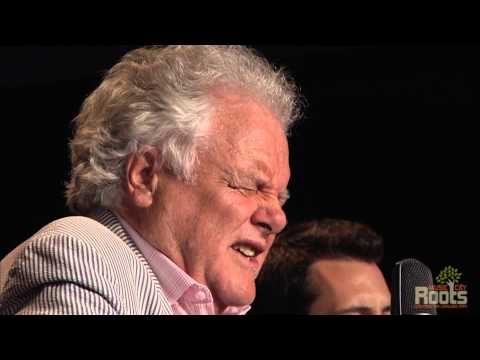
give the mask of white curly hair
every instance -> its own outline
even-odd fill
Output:
[[[162,155],[163,165],[179,178],[188,181],[192,180],[197,160],[198,141],[206,136],[212,107],[209,92],[214,86],[225,86],[245,91],[270,109],[280,121],[287,134],[293,122],[299,117],[301,102],[297,87],[283,69],[274,67],[254,50],[243,46],[182,45],[178,46],[159,46],[139,48],[129,52],[114,66],[109,70],[100,86],[84,101],[80,113],[74,120],[74,136],[70,142],[72,174],[66,188],[67,205],[73,213],[85,214],[99,207],[117,209],[123,196],[126,173],[125,168],[130,155],[141,150],[145,145],[157,147]]]

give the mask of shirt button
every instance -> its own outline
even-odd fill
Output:
[[[199,291],[196,296],[197,300],[200,301],[204,301],[206,298],[207,297],[204,291]]]

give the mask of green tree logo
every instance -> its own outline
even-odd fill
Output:
[[[459,282],[460,276],[461,278],[462,273],[458,271],[459,270],[451,266],[446,266],[443,270],[442,269],[436,278],[436,282],[439,284],[448,284],[449,287],[453,292],[454,288],[454,284]]]

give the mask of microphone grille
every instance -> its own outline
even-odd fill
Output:
[[[433,286],[433,279],[431,270],[423,263],[415,259],[405,259],[396,263],[393,273],[392,282],[392,314],[397,315],[419,315],[423,314],[428,315],[436,315],[436,310],[434,306],[426,308],[421,308],[415,302],[415,288],[420,286],[425,287],[429,287]]]

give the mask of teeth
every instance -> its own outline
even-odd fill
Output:
[[[243,254],[244,256],[249,257],[254,257],[256,252],[252,249],[248,247],[240,245],[236,245],[238,246],[234,246],[233,248]]]

